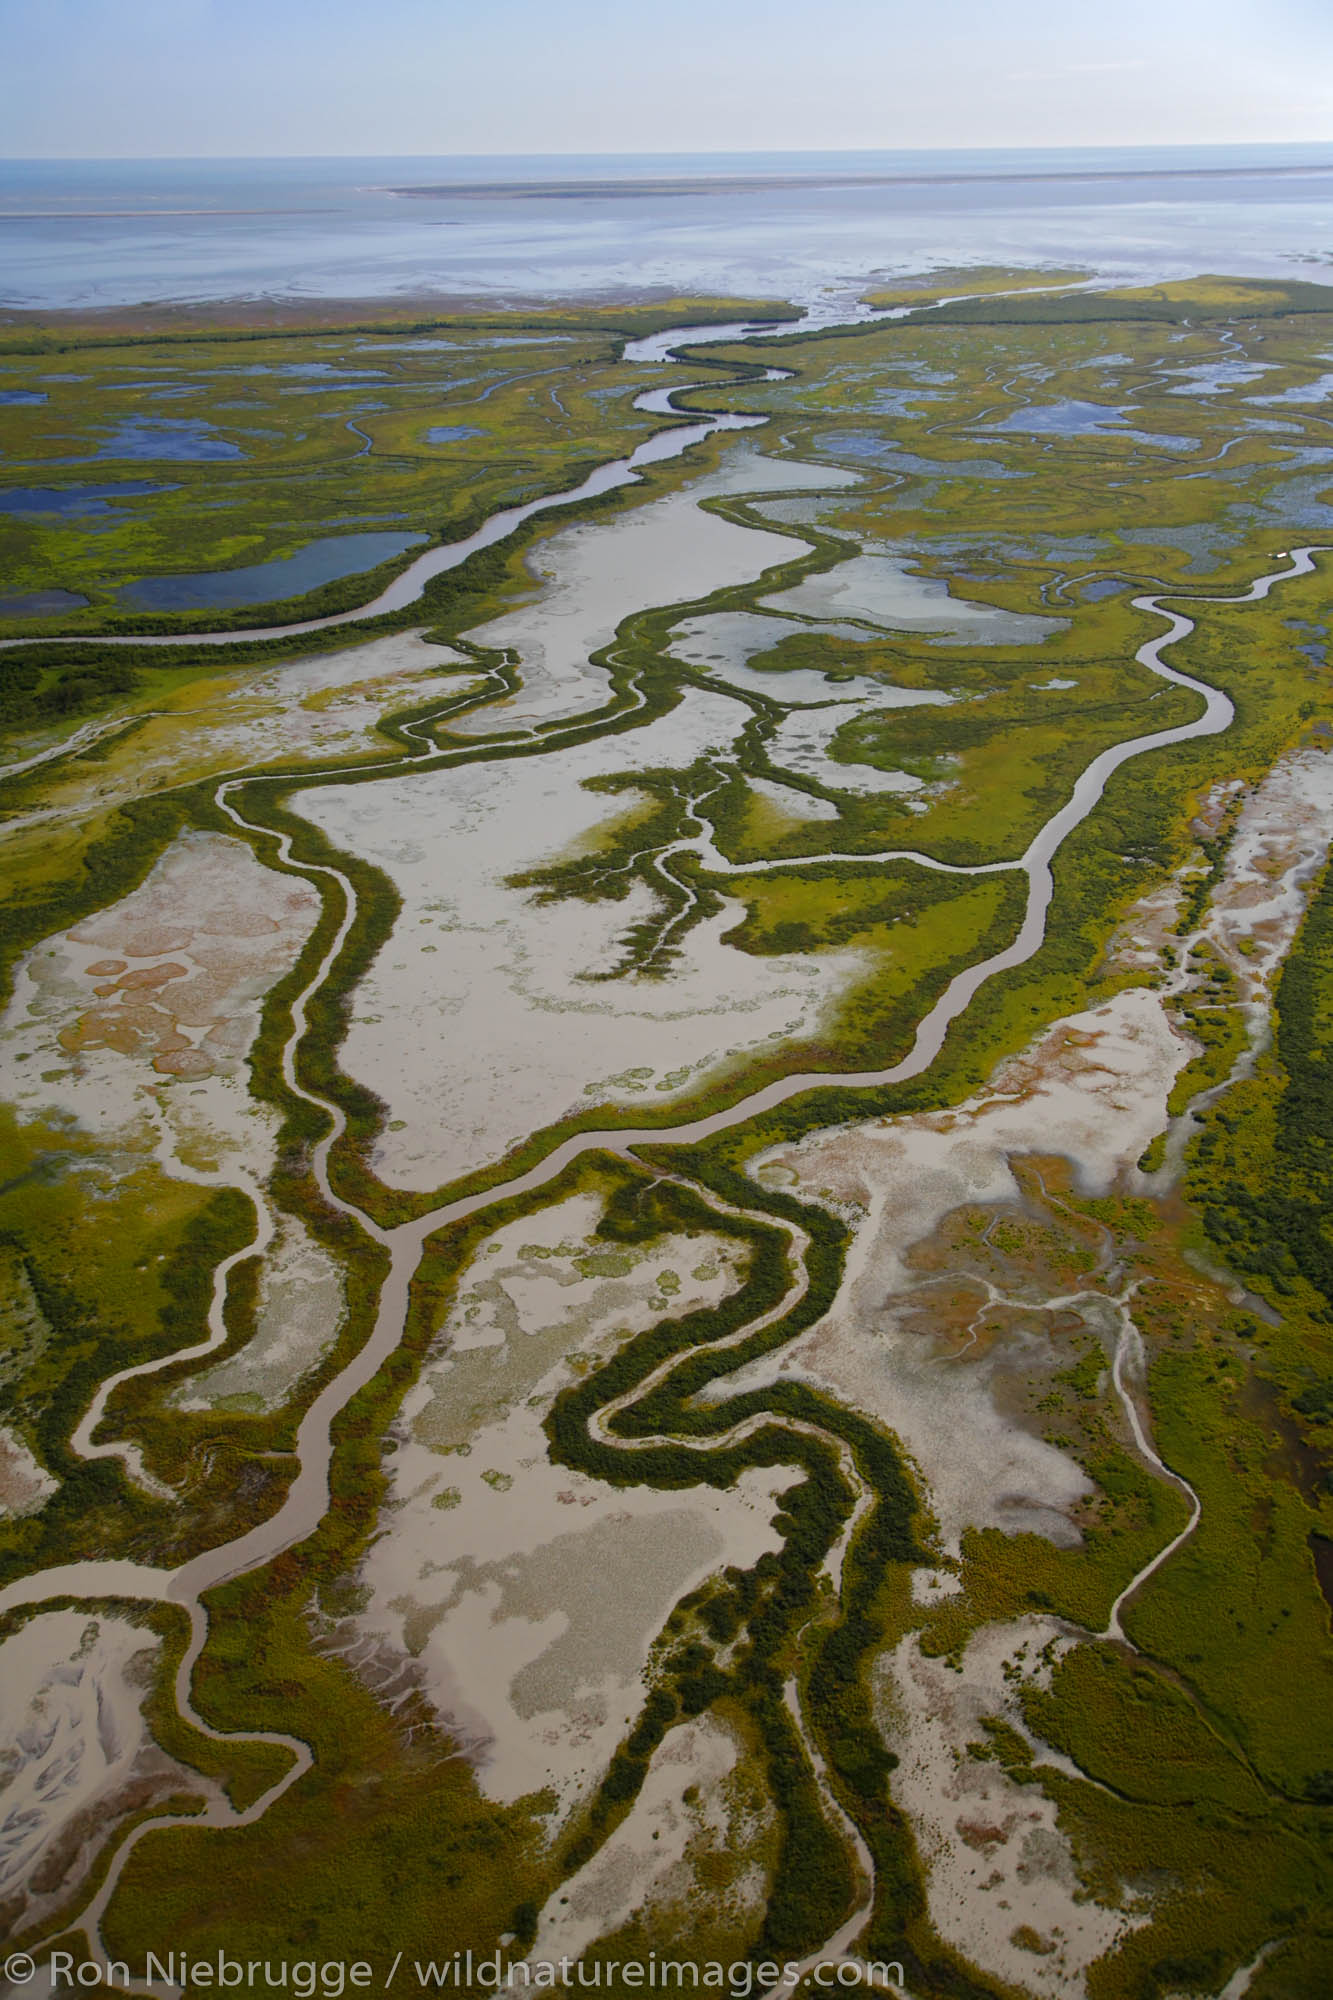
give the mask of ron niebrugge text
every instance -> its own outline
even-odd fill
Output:
[[[297,2000],[336,2000],[355,1991],[400,1989],[459,1995],[479,1989],[520,1992],[526,1989],[643,1989],[655,1992],[719,1991],[743,2000],[777,1989],[793,1990],[807,1977],[820,1990],[904,1990],[904,1971],[900,1963],[862,1960],[723,1962],[660,1957],[653,1951],[646,1958],[588,1963],[574,1958],[508,1960],[464,1951],[431,1960],[406,1959],[400,1951],[387,1966],[370,1960],[240,1959],[221,1951],[211,1956],[149,1952],[142,1967],[132,1969],[126,1961],[79,1958],[69,1951],[52,1951],[41,1962],[25,1952],[12,1953],[0,1968],[9,1984],[19,1988],[44,1976],[49,1992],[110,1987],[121,1990],[164,1985],[183,1993],[204,1990],[262,1993],[285,1989]]]

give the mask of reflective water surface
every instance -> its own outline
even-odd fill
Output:
[[[1089,264],[1112,276],[1184,276],[1207,270],[1317,279],[1328,274],[1333,150],[1310,145],[727,155],[78,162],[0,162],[0,304],[44,307],[269,295],[373,299],[415,294],[525,298],[624,293],[789,297],[804,300],[863,278],[962,263]]]

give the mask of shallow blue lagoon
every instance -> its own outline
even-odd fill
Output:
[[[1117,406],[1073,399],[1065,399],[1050,404],[1025,407],[984,428],[994,430],[1039,435],[1077,436],[1124,425],[1125,419]]]
[[[1174,434],[1145,432],[1128,426],[1124,414],[1117,406],[1073,399],[1065,399],[1044,405],[1035,405],[1014,412],[993,424],[977,428],[989,431],[1067,437],[1104,434],[1172,451],[1191,451],[1198,448],[1199,439]]]
[[[287,363],[252,363],[244,365],[222,367],[211,372],[218,376],[337,377],[339,381],[379,381],[387,379],[384,370],[354,370],[330,361],[311,360]]]
[[[58,487],[19,487],[0,490],[0,514],[21,515],[53,515],[72,516],[109,514],[115,501],[174,491],[172,486],[143,481],[118,481],[104,484],[83,484]]]
[[[217,435],[215,427],[202,420],[156,418],[152,419],[125,419],[109,432],[95,452],[58,462],[65,463],[86,463],[109,459],[152,460],[172,460],[182,462],[210,462],[243,458],[245,454],[239,446]]]
[[[57,587],[28,593],[0,596],[0,617],[45,617],[56,616],[84,608],[89,600],[83,596]]]
[[[1268,407],[1289,404],[1310,404],[1325,401],[1333,391],[1333,373],[1324,373],[1309,383],[1294,385],[1283,391],[1245,398],[1248,403],[1261,407]]]
[[[149,398],[154,401],[186,399],[204,393],[205,383],[199,380],[179,381],[146,381],[106,384],[109,392],[119,396],[130,395]]]
[[[428,539],[423,533],[369,533],[323,537],[290,557],[236,569],[145,578],[117,591],[118,602],[135,609],[169,612],[229,608],[293,598],[329,582],[370,569]]]
[[[1170,370],[1170,374],[1182,378],[1166,392],[1178,396],[1217,395],[1248,385],[1270,372],[1273,364],[1236,361],[1223,361]]]
[[[386,382],[389,378],[382,372],[365,371],[358,373],[349,373],[343,376],[326,378],[313,382],[289,383],[280,387],[279,393],[284,396],[328,394],[345,390],[360,392],[369,384]]]
[[[980,478],[991,480],[1031,477],[1028,473],[1004,465],[994,459],[933,460],[899,447],[894,440],[885,438],[877,433],[850,430],[825,433],[820,444],[821,453],[877,464],[887,469],[933,479]]]

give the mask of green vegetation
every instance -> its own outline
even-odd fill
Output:
[[[866,294],[864,302],[878,309],[936,301],[962,293],[980,295],[1052,288],[1079,280],[1085,273],[1072,269],[1034,270],[1001,266],[961,266],[936,269],[923,278],[905,280],[897,286],[882,288]]]
[[[282,1061],[297,1007],[347,913],[321,866],[347,875],[356,901],[339,961],[309,1000],[295,1074],[348,1123],[331,1156],[335,1190],[385,1226],[429,1212],[442,1195],[386,1186],[373,1171],[386,1108],[338,1063],[349,998],[401,919],[393,885],[332,846],[300,813],[307,785],[365,783],[434,742],[418,771],[543,754],[635,729],[727,676],[686,667],[671,649],[683,619],[746,612],[867,550],[994,612],[1064,619],[1035,644],[982,643],[855,605],[785,620],[749,658],[734,744],[686,766],[593,781],[628,808],[574,856],[554,856],[510,885],[541,900],[637,901],[609,979],[671,975],[695,924],[735,898],[729,946],[757,957],[857,949],[865,969],[818,1036],[710,1076],[682,1106],[579,1109],[449,1192],[497,1197],[428,1241],[401,1344],[335,1423],[330,1510],[308,1542],[215,1592],[194,1693],[221,1746],[174,1717],[168,1692],[180,1621],[155,1613],[169,1641],[151,1713],[161,1743],[248,1803],[282,1767],[244,1732],[273,1728],[311,1743],[314,1769],[251,1828],[154,1833],[137,1848],[109,1909],[107,1944],[130,1958],[170,1936],[193,1954],[438,1957],[441,1908],[457,1950],[530,1940],[544,1900],[616,1832],[677,1725],[713,1711],[743,1744],[745,1781],[765,1803],[762,1907],[710,1918],[728,1956],[797,1956],[832,1935],[854,1906],[852,1858],[824,1802],[816,1762],[874,1856],[874,1899],[858,1948],[904,1962],[913,1991],[976,2000],[1002,1991],[934,1934],[922,1867],[880,1732],[883,1656],[910,1630],[927,1656],[959,1667],[982,1628],[1044,1612],[1088,1635],[1015,1695],[1015,1716],[1093,1782],[1057,1770],[1002,1716],[966,1751],[1055,1799],[1085,1892],[1114,1907],[1143,1893],[1150,1917],[1089,1972],[1090,2000],[1211,1992],[1275,1936],[1254,2000],[1303,2000],[1326,1984],[1328,1750],[1319,1737],[1333,1655],[1311,1538],[1333,1534],[1329,1040],[1333,1011],[1333,888],[1323,883],[1281,980],[1274,1047],[1212,1106],[1180,1201],[1084,1196],[1058,1165],[1021,1182],[1026,1215],[987,1237],[998,1271],[1133,1299],[1156,1449],[1202,1500],[1200,1527],[1123,1609],[1133,1656],[1099,1639],[1118,1594],[1187,1523],[1187,1502],[1134,1449],[1095,1332],[1061,1332],[1060,1367],[1032,1376],[1013,1421],[1075,1460],[1091,1483],[1073,1544],[976,1526],[963,1533],[957,1595],[914,1606],[909,1572],[935,1559],[929,1503],[887,1432],[796,1374],[729,1380],[820,1322],[840,1296],[850,1225],[751,1178],[759,1151],[830,1124],[953,1106],[1041,1027],[1127,983],[1106,942],[1131,905],[1196,853],[1198,800],[1220,780],[1255,779],[1311,732],[1327,676],[1295,636],[1325,616],[1318,573],[1245,610],[1207,606],[1171,661],[1232,698],[1232,728],[1125,764],[1055,858],[1052,910],[1040,950],[984,987],[927,1072],[892,1088],[848,1090],[837,1073],[891,1065],[951,976],[1014,939],[1025,885],[1014,870],[968,879],[879,854],[903,846],[952,865],[1015,859],[1101,749],[1194,717],[1199,701],[1133,662],[1159,624],[1128,601],[1135,591],[1221,595],[1251,580],[1321,507],[1291,456],[1322,433],[1296,397],[1276,438],[1225,390],[1194,393],[1188,375],[1261,350],[1280,395],[1317,372],[1324,289],[1215,279],[1133,293],[996,298],[1021,276],[988,272],[975,305],[777,344],[791,380],[763,383],[748,349],[716,349],[705,402],[770,414],[766,448],[858,470],[859,482],[793,501],[708,503],[729,524],[787,532],[791,556],[757,583],[635,613],[597,657],[610,676],[604,706],[503,741],[450,732],[450,719],[521,685],[521,665],[465,638],[533,581],[523,554],[569,516],[534,526],[433,583],[423,605],[355,629],[460,640],[484,684],[380,714],[370,749],[320,757],[282,740],[246,757],[241,803],[265,866],[315,882],[322,915],[297,961],[266,996],[250,1081],[283,1122],[271,1195],[338,1260],[349,1302],[339,1342],[283,1409],[189,1415],[168,1403],[188,1363],[123,1388],[110,1419],[179,1495],[164,1503],[70,1449],[70,1434],[108,1372],[198,1340],[218,1260],[250,1241],[250,1206],[52,1124],[13,1126],[0,1193],[1,1416],[62,1485],[41,1511],[3,1523],[6,1575],[94,1554],[172,1562],[268,1516],[285,1492],[300,1414],[367,1336],[386,1259],[352,1218],[319,1199],[309,1158],[331,1115],[291,1093]],[[188,392],[168,402],[246,456],[169,465],[170,493],[124,497],[95,535],[65,517],[11,527],[14,587],[86,589],[77,648],[35,643],[0,656],[0,721],[20,756],[85,717],[107,722],[103,740],[6,782],[4,964],[135,886],[182,827],[235,832],[212,798],[226,761],[225,702],[273,669],[352,633],[191,648],[189,628],[250,625],[252,612],[161,622],[180,647],[100,647],[98,634],[155,627],[116,608],[111,591],[138,575],[280,559],[330,524],[363,516],[452,540],[501,505],[567,488],[652,426],[629,406],[643,375],[614,361],[624,316],[542,317],[511,350],[479,322],[449,325],[446,350],[413,347],[422,327],[240,332],[110,329],[79,348],[77,395],[15,414],[23,481],[65,483],[63,439],[90,446],[137,403],[121,372]],[[384,1444],[470,1259],[498,1225],[576,1190],[600,1195],[608,1254],[684,1232],[728,1235],[743,1251],[744,1283],[715,1306],[664,1318],[574,1375],[544,1415],[553,1458],[610,1485],[729,1489],[748,1468],[795,1467],[774,1519],[780,1547],[687,1593],[652,1644],[640,1713],[571,1819],[553,1824],[549,1797],[489,1802],[423,1693],[391,1714],[325,1641],[351,1613],[385,1493]],[[534,1193],[503,1186],[579,1131],[676,1124],[806,1069],[829,1083],[696,1147],[586,1156]],[[1229,1078],[1246,1033],[1223,960],[1199,947],[1178,1020],[1203,1048],[1177,1079],[1170,1112]],[[948,703],[849,708],[817,777],[783,765],[778,732],[811,676],[949,696]],[[1190,936],[1222,874],[1230,819],[1205,839],[1177,930]],[[233,1272],[225,1355],[253,1337],[255,1261]],[[262,614],[280,620],[366,600],[368,572]],[[850,764],[921,779],[913,795],[844,790]],[[1093,401],[1106,421],[1022,430],[1025,411]],[[752,789],[774,778],[826,812],[785,816]],[[674,1935],[638,1913],[590,1954]],[[27,381],[50,345],[3,353],[4,381]],[[147,759],[197,703],[199,741]],[[1239,1306],[1203,1249],[1263,1295]],[[485,435],[428,445],[424,429],[456,421]],[[682,846],[700,836],[741,873]],[[824,1567],[846,1536],[836,1591]]]
[[[1333,877],[1325,875],[1279,982],[1276,997],[1277,1030],[1274,1049],[1260,1064],[1253,1081],[1230,1095],[1218,1111],[1201,1146],[1193,1186],[1211,1236],[1231,1262],[1261,1282],[1274,1298],[1309,1300],[1319,1321],[1333,1317],[1333,1151],[1330,1140],[1333,1082],[1329,1058],[1333,1040]],[[1261,1119],[1246,1118],[1251,1108]]]
[[[1238,1006],[1238,981],[1217,952],[1206,946],[1196,949],[1192,959],[1200,982],[1175,1011],[1176,1025],[1202,1045],[1201,1053],[1180,1070],[1167,1100],[1168,1113],[1177,1117],[1200,1093],[1226,1080],[1249,1043],[1245,1020]]]
[[[1119,322],[1198,323],[1261,319],[1333,310],[1333,287],[1292,280],[1243,279],[1208,276],[1147,286],[1062,294],[961,300],[938,308],[940,318],[956,324],[999,324],[1029,326],[1058,323]]]
[[[127,1482],[119,1464],[83,1460],[69,1448],[69,1436],[99,1383],[120,1368],[175,1351],[199,1338],[211,1294],[213,1266],[226,1254],[245,1245],[254,1229],[250,1203],[235,1190],[210,1192],[167,1177],[149,1162],[127,1173],[95,1147],[50,1130],[17,1127],[8,1119],[4,1155],[12,1173],[0,1197],[0,1256],[6,1305],[0,1413],[60,1484],[41,1512],[0,1523],[0,1577],[9,1578],[48,1564],[137,1547],[168,1561],[214,1539],[224,1522],[263,1518],[282,1498],[286,1468],[258,1463],[249,1467],[243,1496],[237,1492],[238,1459],[221,1451],[203,1479],[193,1481],[187,1504],[168,1505]],[[170,1436],[171,1465],[178,1472],[189,1459],[189,1440]]]
[[[672,378],[660,365],[635,371],[618,360],[624,338],[674,321],[654,312],[535,316],[528,320],[420,319],[324,331],[256,328],[92,337],[33,335],[0,346],[0,384],[40,389],[47,401],[6,409],[6,482],[11,487],[55,490],[50,507],[0,514],[0,548],[9,595],[55,588],[89,596],[88,611],[4,621],[16,638],[47,630],[154,632],[227,629],[320,616],[368,602],[407,557],[267,606],[163,617],[118,605],[116,591],[146,577],[237,569],[288,558],[339,526],[458,541],[498,510],[576,485],[588,472],[661,427],[661,420],[632,409],[636,390]],[[59,377],[48,376],[52,354],[60,355]]]
[[[164,1933],[189,1942],[192,1955],[223,1949],[230,1955],[376,1957],[386,1969],[398,1948],[422,1958],[439,1956],[440,1910],[448,1907],[451,1948],[490,1950],[522,1901],[541,1897],[550,1878],[531,1806],[500,1808],[479,1798],[469,1766],[452,1756],[421,1703],[407,1718],[391,1719],[353,1673],[312,1646],[304,1614],[309,1584],[290,1564],[232,1587],[212,1600],[212,1639],[197,1681],[200,1708],[215,1727],[297,1729],[316,1753],[313,1772],[251,1828],[223,1834],[202,1830],[151,1836],[134,1852],[114,1901],[106,1935],[117,1953],[140,1959]],[[289,1877],[280,1900],[270,1893],[277,1872]]]

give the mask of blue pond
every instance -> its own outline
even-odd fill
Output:
[[[228,570],[148,578],[124,587],[116,593],[120,603],[133,608],[163,612],[229,608],[292,598],[329,582],[367,570],[428,539],[420,533],[365,533],[321,538],[289,558]]]
[[[34,406],[46,404],[49,400],[47,394],[41,391],[21,389],[2,389],[0,393],[0,406]]]
[[[1168,450],[1193,450],[1198,447],[1199,439],[1172,434],[1143,432],[1127,426],[1124,415],[1116,406],[1065,398],[1052,404],[1031,406],[1012,413],[993,425],[981,427],[992,431],[1070,437],[1103,433]]]
[[[301,377],[306,376],[336,376],[339,381],[382,381],[387,379],[383,370],[349,369],[344,365],[326,361],[307,361],[294,363],[256,363],[220,369],[214,372],[220,375],[255,377],[262,376]]]
[[[202,384],[176,385],[150,382],[114,384],[117,393],[145,396],[157,401],[186,399],[202,393]]]
[[[202,462],[239,459],[245,455],[239,446],[217,435],[214,426],[201,420],[160,418],[156,419],[126,419],[109,432],[97,450],[86,457],[62,461],[66,463],[83,463],[107,459],[167,460]]]
[[[1125,418],[1116,406],[1074,399],[1064,399],[1050,404],[1031,406],[1015,411],[988,427],[995,430],[1041,435],[1049,434],[1072,436],[1124,426]]]
[[[476,427],[464,425],[446,425],[430,428],[424,434],[424,441],[430,444],[445,444],[483,435],[482,431]]]
[[[381,373],[372,374],[360,375],[349,374],[338,378],[283,386],[279,392],[284,396],[301,396],[348,391],[359,392],[369,384],[382,382],[387,378]]]
[[[89,601],[85,596],[56,588],[0,597],[0,617],[44,617],[58,615],[85,607]]]
[[[869,413],[910,418],[922,406],[939,400],[938,392],[913,385],[890,387],[877,391],[868,397],[864,406]]]
[[[933,460],[902,448],[892,439],[873,432],[849,430],[824,434],[823,447],[833,455],[874,462],[890,469],[935,479],[966,478],[1000,479],[1025,478],[1031,475],[989,459]]]
[[[169,486],[143,481],[121,481],[104,484],[83,484],[64,487],[39,487],[0,489],[0,514],[19,515],[37,514],[76,515],[105,514],[111,511],[110,502],[175,490]]]
[[[1300,404],[1324,401],[1333,391],[1333,373],[1325,373],[1308,383],[1294,385],[1283,391],[1245,398],[1246,402],[1255,406],[1267,407],[1289,404]]]

